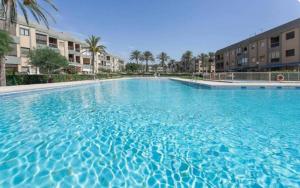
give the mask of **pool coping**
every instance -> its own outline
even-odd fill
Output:
[[[269,88],[276,89],[300,89],[300,83],[294,83],[274,82],[237,82],[233,83],[227,82],[207,81],[201,80],[195,80],[187,79],[172,77],[171,80],[179,81],[187,83],[195,84],[205,86],[211,88],[221,88],[228,89],[233,88],[231,89],[238,88],[245,89],[249,88],[256,89],[265,89]]]
[[[300,89],[300,83],[285,83],[279,82],[281,83],[267,82],[242,82],[237,83],[223,82],[210,81],[196,80],[185,79],[176,77],[157,77],[159,78],[163,78],[193,84],[210,88],[223,89],[230,89],[239,88],[243,89],[252,88],[257,89],[255,88],[262,89],[272,88],[279,89]],[[7,95],[22,93],[47,90],[64,88],[80,86],[91,84],[95,84],[105,82],[118,80],[137,79],[142,79],[146,77],[123,77],[121,78],[117,78],[98,80],[90,80],[80,81],[64,82],[56,83],[38,84],[26,85],[10,86],[0,87],[0,96]],[[153,77],[152,79],[158,79]],[[146,79],[151,79],[150,77]]]
[[[7,95],[22,93],[24,93],[36,91],[40,91],[47,90],[64,88],[80,86],[105,82],[119,80],[123,80],[130,79],[132,78],[124,77],[122,78],[115,78],[99,80],[92,80],[78,81],[66,82],[54,83],[38,84],[26,85],[8,86],[0,87],[0,96]]]

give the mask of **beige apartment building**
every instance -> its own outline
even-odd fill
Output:
[[[124,62],[121,58],[118,57],[108,53],[99,53],[96,58],[97,64],[98,67],[96,68],[100,71],[105,71],[116,72],[123,71],[125,67]]]
[[[14,38],[14,44],[12,44],[13,49],[10,53],[6,58],[6,67],[8,71],[10,71],[28,74],[39,74],[39,68],[31,65],[29,60],[27,56],[30,51],[37,48],[43,48],[47,47],[51,48],[55,50],[65,57],[69,62],[69,69],[77,72],[86,74],[93,73],[92,56],[90,52],[85,49],[86,45],[82,40],[78,39],[67,33],[61,32],[56,31],[51,29],[47,29],[45,26],[31,22],[28,25],[24,19],[19,17],[16,23],[15,32],[13,30],[11,33]],[[115,65],[122,61],[119,57],[116,62],[110,63],[110,62],[104,67],[112,72],[118,72],[119,65]],[[97,66],[102,62],[97,58],[101,56],[101,54],[97,54],[95,58],[96,62],[96,74],[101,70],[101,66]],[[105,51],[102,56],[107,56]]]
[[[245,72],[256,71],[280,71],[284,70],[293,71],[298,71],[300,64],[300,18],[265,32],[232,45],[217,51],[216,54],[216,71],[218,72],[241,71]]]

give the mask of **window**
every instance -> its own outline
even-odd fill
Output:
[[[248,63],[248,58],[243,58],[242,61],[243,66],[244,65]]]
[[[276,52],[271,52],[270,55],[270,59],[272,63],[275,62],[279,62],[280,60],[280,52],[278,51],[274,51]]]
[[[68,49],[70,50],[74,50],[74,43],[69,41],[68,44]]]
[[[79,63],[80,63],[80,56],[76,56],[76,62]]]
[[[55,38],[49,37],[49,46],[53,48],[57,48],[58,47],[57,44],[57,39]]]
[[[3,3],[1,0],[0,7],[0,19],[5,19],[5,8]]]
[[[295,38],[295,31],[293,31],[286,34],[286,40],[289,40]]]
[[[295,49],[289,49],[291,50],[287,50],[286,53],[286,57],[290,57],[295,56]]]
[[[47,35],[36,33],[36,43],[39,44],[43,45],[47,45]]]
[[[260,62],[265,62],[265,56],[263,55],[259,57]]]
[[[75,58],[74,60],[74,55],[73,54],[69,54],[69,58],[68,58],[70,62],[74,62]]]
[[[256,44],[252,44],[251,47],[252,51],[253,50],[256,48]]]
[[[20,27],[20,35],[25,36],[29,36],[29,29],[24,28]]]
[[[106,60],[107,59],[109,62],[110,60],[110,56],[107,56]]]
[[[260,44],[261,48],[264,48],[265,46],[265,42],[261,42]]]
[[[252,63],[255,63],[256,62],[256,58],[254,56],[252,59]]]
[[[21,47],[21,56],[26,57],[27,57],[30,51],[30,48],[27,48]]]
[[[80,44],[75,44],[75,51],[80,52]]]
[[[10,46],[11,46],[11,50],[8,54],[8,56],[15,56],[16,58],[17,54],[17,44],[12,43]]]
[[[271,37],[271,48],[279,47],[280,43],[280,37],[278,36],[274,37]]]

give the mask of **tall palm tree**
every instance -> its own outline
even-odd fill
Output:
[[[50,13],[44,8],[40,5],[48,5],[53,9],[56,11],[58,10],[51,0],[42,0],[43,2],[35,0],[1,0],[2,5],[3,4],[5,12],[5,17],[4,30],[8,32],[15,28],[15,20],[17,16],[17,9],[19,8],[24,16],[27,23],[28,25],[29,21],[29,18],[28,11],[38,23],[43,22],[49,29],[49,25],[48,18],[50,18],[54,20]],[[0,86],[4,86],[6,85],[5,64],[5,59],[1,57],[0,62]]]
[[[142,53],[138,50],[134,50],[136,51],[132,51],[130,56],[130,60],[137,62],[135,63],[138,64],[139,64],[139,62],[142,58]]]
[[[87,49],[92,55],[93,74],[96,74],[97,70],[96,71],[96,66],[95,57],[97,53],[100,53],[105,52],[105,48],[106,48],[105,46],[100,44],[101,37],[97,37],[93,35],[91,36],[87,39],[84,41],[86,42],[88,46],[84,49]]]
[[[148,72],[148,62],[150,61],[154,61],[154,59],[153,54],[149,51],[145,51],[143,54],[142,58],[146,63],[146,72]]]
[[[188,51],[185,52],[182,56],[182,61],[184,64],[184,71],[187,71],[188,67],[191,63],[193,58],[193,54],[192,52],[188,50]]]
[[[162,52],[157,56],[157,58],[160,62],[161,65],[164,69],[166,62],[171,58],[166,54],[168,53]]]

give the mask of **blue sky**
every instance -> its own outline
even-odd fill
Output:
[[[100,36],[110,52],[114,53],[124,58],[128,58],[129,54],[132,50],[138,49],[142,51],[149,50],[156,54],[162,51],[166,52],[173,58],[178,59],[184,51],[191,50],[196,55],[202,52],[214,51],[225,46],[266,30],[276,26],[300,17],[300,4],[299,0],[54,0],[60,11],[55,13],[56,23],[51,26],[60,30],[70,32],[82,38],[92,34]]]

